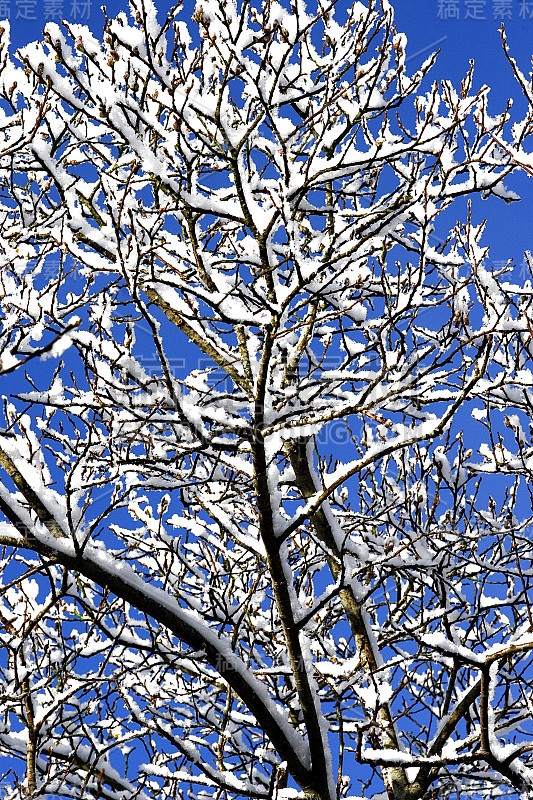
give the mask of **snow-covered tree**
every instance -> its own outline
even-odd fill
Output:
[[[463,198],[475,194],[515,199],[504,184],[530,131],[530,117],[514,129],[516,148],[506,145],[508,113],[489,117],[486,89],[474,94],[470,74],[459,89],[425,81],[433,56],[412,76],[405,67],[405,37],[396,33],[388,0],[357,2],[348,11],[326,4],[199,0],[194,12],[177,6],[162,23],[149,0],[133,0],[129,14],[106,20],[102,42],[81,25],[47,25],[43,39],[9,56],[7,23],[2,28],[0,76],[0,280],[3,417],[0,435],[2,581],[0,599],[0,760],[4,798],[226,798],[336,800],[350,795],[391,799],[533,795],[532,612],[533,543],[530,531],[532,373],[533,291],[488,268],[481,232]]]

